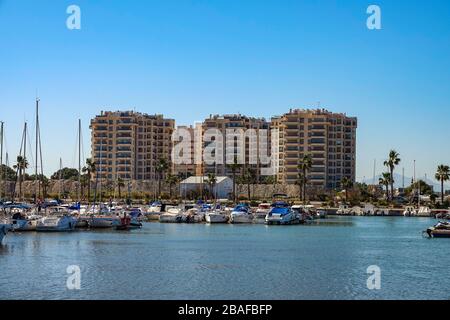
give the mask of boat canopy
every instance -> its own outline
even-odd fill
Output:
[[[272,207],[276,208],[274,207],[286,208],[290,206],[286,203],[287,202],[282,201],[277,201],[273,203],[272,206]]]
[[[289,214],[290,210],[289,211],[289,207],[274,207],[270,212],[270,214],[275,214],[284,215]]]
[[[233,210],[233,211],[238,212],[248,212],[249,208],[247,205],[240,205],[236,206]]]

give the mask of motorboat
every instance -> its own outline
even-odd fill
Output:
[[[364,213],[363,209],[359,206],[355,206],[350,209],[350,214],[354,216],[363,216],[364,214]]]
[[[7,232],[11,230],[12,229],[12,225],[8,223],[0,223],[0,246],[3,242],[3,240],[7,234]]]
[[[87,215],[89,216],[88,221],[89,228],[94,229],[105,229],[112,228],[119,219],[117,215],[120,208],[115,208],[109,207],[104,204],[98,206],[94,206],[87,211]]]
[[[449,219],[450,215],[450,210],[442,209],[436,209],[438,210],[433,210],[433,214],[434,214],[436,219]]]
[[[36,226],[36,231],[41,232],[59,232],[72,231],[75,229],[77,222],[77,218],[70,214],[70,213],[66,208],[58,207],[49,208],[48,216],[41,218],[38,222]]]
[[[114,221],[114,228],[117,230],[122,230],[122,231],[142,228],[142,224],[136,215],[129,214],[125,212],[120,217],[118,220]]]
[[[241,223],[252,223],[253,217],[251,210],[251,209],[248,205],[244,204],[240,204],[233,209],[230,216],[230,223],[236,224]]]
[[[166,206],[166,212],[162,213],[159,217],[159,221],[162,223],[181,223],[183,218],[183,213],[182,209],[176,206]]]
[[[293,205],[291,208],[296,214],[299,220],[300,225],[301,224],[305,224],[313,222],[314,219],[308,211],[306,210],[305,209],[303,205]]]
[[[430,238],[450,238],[450,223],[448,222],[439,222],[433,227],[431,227],[424,231]]]
[[[265,224],[266,221],[265,220],[267,215],[271,209],[271,204],[269,203],[261,203],[256,210],[255,214],[254,215],[253,223],[258,224]]]
[[[336,213],[338,215],[350,215],[351,211],[351,209],[346,205],[340,205]]]
[[[300,218],[297,214],[287,203],[283,202],[275,202],[272,206],[271,210],[267,213],[265,220],[266,220],[266,224],[271,225],[285,225],[296,224],[300,223]]]
[[[162,203],[160,201],[156,201],[156,202],[151,203],[147,211],[149,213],[158,213],[158,214],[162,212]]]
[[[415,208],[412,206],[409,206],[405,207],[405,209],[403,213],[404,216],[407,217],[417,216],[417,212]]]
[[[216,208],[210,211],[205,214],[205,218],[206,222],[210,224],[219,223],[227,223],[229,219],[229,216],[225,210],[224,210],[219,206],[216,207]]]
[[[105,214],[101,214],[97,215],[93,215],[89,218],[88,223],[90,228],[95,229],[104,229],[111,228],[117,223],[119,219],[117,215]]]
[[[365,207],[361,210],[363,210],[363,214],[366,216],[374,216],[375,214],[375,210],[376,210],[374,206],[372,204],[368,203],[367,203],[363,206]]]
[[[35,231],[39,220],[43,217],[34,213],[38,210],[29,211],[29,207],[25,205],[17,204],[19,205],[10,205],[9,208],[10,212],[12,215],[11,221],[12,225],[12,229],[15,231]]]
[[[418,211],[417,214],[418,217],[431,217],[432,215],[432,211],[429,207],[423,206],[421,206]]]
[[[327,218],[327,211],[324,209],[318,209],[316,212],[319,219],[323,219]]]

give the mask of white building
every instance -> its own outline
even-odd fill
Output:
[[[200,192],[202,185],[205,190],[209,190],[208,178],[207,176],[203,177],[199,176],[193,176],[183,180],[180,184],[180,192],[181,198],[193,191]],[[216,179],[216,183],[214,188],[214,192],[216,196],[216,198],[221,199],[226,199],[232,196],[233,188],[233,182],[231,178],[224,176],[217,176]]]

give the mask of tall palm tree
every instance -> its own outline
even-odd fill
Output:
[[[255,182],[256,176],[256,171],[250,168],[246,168],[241,178],[242,183],[247,185],[247,188],[248,200],[251,200],[251,185]]]
[[[382,177],[379,178],[379,185],[383,185],[386,189],[386,198],[390,197],[389,196],[389,186],[391,183],[393,179],[391,178],[391,174],[388,172],[384,172],[386,173],[382,173]]]
[[[242,165],[238,163],[237,157],[234,157],[234,160],[232,164],[228,164],[227,167],[232,171],[233,185],[233,200],[235,204],[236,202],[236,174],[238,170],[242,167]]]
[[[88,187],[89,182],[89,178],[88,175],[83,175],[80,180],[81,184],[81,195],[83,199],[85,194],[84,191],[87,186]]]
[[[384,160],[384,165],[388,167],[390,175],[390,185],[391,189],[390,200],[393,200],[394,194],[394,186],[393,188],[394,182],[394,178],[393,180],[395,166],[396,166],[400,163],[401,159],[399,157],[399,153],[394,150],[390,150],[388,158],[385,162]]]
[[[348,190],[352,188],[353,188],[353,182],[350,178],[346,177],[344,177],[341,182],[341,185],[344,189],[345,187],[345,200],[347,203],[348,199]]]
[[[160,158],[157,163],[156,166],[155,170],[158,174],[158,197],[162,196],[161,195],[161,183],[165,175],[169,168],[169,165],[166,159],[162,158]]]
[[[441,203],[445,202],[444,201],[444,182],[450,180],[450,168],[448,165],[444,165],[442,164],[438,166],[437,171],[435,175],[435,177],[441,184]]]
[[[19,189],[19,197],[21,200],[22,196],[22,185],[24,178],[24,173],[25,171],[28,167],[28,162],[26,158],[20,155],[18,156],[17,157],[17,162],[13,167],[14,169],[18,171]]]
[[[302,201],[303,201],[303,189],[304,181],[304,177],[302,172],[299,172],[298,174],[297,183],[299,187],[299,200]]]
[[[88,198],[88,202],[90,202],[91,194],[91,185],[92,175],[96,173],[96,163],[90,158],[88,158],[87,157],[85,166],[82,168],[82,172],[85,173],[85,174],[87,178]]]
[[[208,184],[210,193],[213,198],[215,199],[215,191],[214,193],[216,182],[217,184],[217,178],[215,174],[213,173],[208,173],[207,177],[207,181],[205,182]]]
[[[123,179],[120,177],[118,177],[117,182],[118,191],[119,199],[123,198],[121,196],[121,191],[124,186],[125,188],[125,183]]]
[[[179,181],[179,177],[176,175],[168,174],[166,178],[166,182],[169,186],[169,197],[172,198],[172,192],[173,186],[177,184]]]
[[[308,180],[307,175],[312,166],[312,159],[311,155],[307,154],[308,155],[304,155],[299,164],[298,167],[302,176],[302,182],[303,198],[304,203],[306,200],[306,188]]]

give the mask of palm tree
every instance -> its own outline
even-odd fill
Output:
[[[172,190],[173,186],[177,184],[179,180],[179,177],[176,175],[169,174],[166,178],[166,182],[169,186],[169,195],[171,199],[172,197]]]
[[[96,173],[96,166],[95,162],[90,158],[88,158],[87,157],[85,166],[82,168],[82,172],[86,174],[87,179],[88,197],[88,202],[90,202],[91,194],[91,183],[92,175]]]
[[[396,166],[400,163],[401,159],[399,157],[399,153],[394,150],[390,150],[388,158],[385,162],[384,160],[384,165],[388,167],[390,175],[391,180],[390,183],[391,191],[390,200],[393,200],[394,194],[394,186],[393,188],[394,181],[393,176],[394,178],[394,172],[395,166]]]
[[[298,173],[298,178],[297,183],[299,187],[299,200],[302,201],[303,201],[303,193],[304,177],[302,172]]]
[[[81,195],[83,199],[84,197],[84,191],[87,186],[88,188],[89,183],[89,179],[88,175],[83,175],[80,180],[81,184]]]
[[[350,178],[346,177],[344,177],[341,182],[341,185],[344,189],[345,187],[345,202],[349,201],[348,200],[348,189],[354,188],[353,187],[353,182]]]
[[[389,196],[389,186],[392,180],[391,176],[392,175],[388,172],[382,174],[382,177],[379,178],[379,185],[383,185],[386,189],[386,198],[390,197]]]
[[[435,176],[436,179],[441,182],[441,205],[444,201],[444,182],[450,180],[450,168],[448,165],[444,165],[442,164],[438,166]]]
[[[241,178],[242,183],[247,185],[248,200],[251,200],[251,184],[253,184],[254,183],[256,178],[256,174],[255,170],[251,169],[252,168],[247,168],[244,172]]]
[[[305,203],[306,199],[306,188],[308,180],[307,177],[308,171],[311,169],[312,165],[312,159],[311,155],[307,154],[308,155],[304,155],[298,166],[299,171],[300,169],[300,173],[302,176],[302,180],[303,200]]]
[[[232,164],[228,164],[227,167],[232,171],[233,185],[233,200],[235,204],[236,202],[236,176],[237,170],[241,168],[243,166],[237,162],[237,157],[234,157],[234,160]]]
[[[215,174],[213,173],[208,173],[207,178],[206,184],[207,182],[211,196],[211,197],[216,198],[215,196],[214,189],[215,191],[215,186],[217,182],[217,178]]]
[[[158,173],[158,197],[162,196],[161,195],[161,183],[163,178],[165,174],[169,168],[169,165],[166,159],[162,158],[161,157],[156,165],[155,171]]]
[[[24,172],[28,167],[28,162],[26,158],[20,155],[18,156],[17,157],[17,161],[16,165],[13,166],[14,169],[18,171],[19,187],[19,197],[21,200],[22,196],[22,187]]]
[[[123,179],[120,177],[118,177],[117,182],[118,191],[119,199],[123,198],[121,196],[121,191],[124,186],[125,188],[125,183]]]

